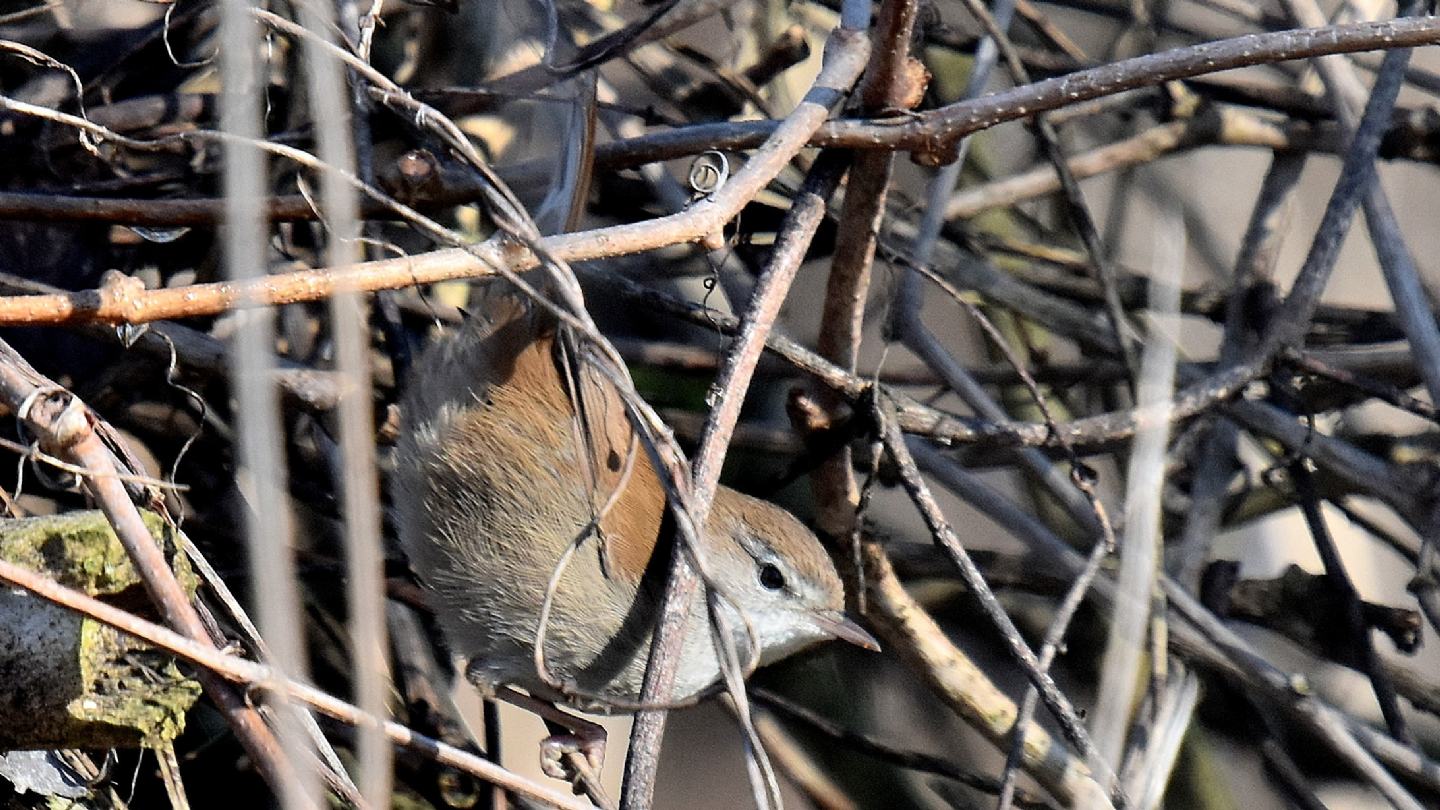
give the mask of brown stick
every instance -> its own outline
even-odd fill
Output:
[[[841,211],[834,255],[827,280],[816,352],[848,372],[854,372],[863,325],[864,308],[890,183],[894,153],[866,152],[856,155]],[[909,109],[923,96],[923,78],[917,75],[908,49],[920,4],[906,0],[888,0],[880,9],[875,35],[877,45],[860,90],[861,111],[872,114],[896,108]],[[816,469],[816,509],[820,531],[838,540],[850,537],[859,496],[851,469],[851,452],[845,445]],[[832,422],[840,404],[835,394],[826,391],[821,403],[831,414]]]

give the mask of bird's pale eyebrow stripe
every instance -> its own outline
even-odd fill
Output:
[[[757,536],[749,532],[745,532],[737,537],[737,541],[750,556],[758,561],[769,562],[774,562],[778,559],[778,555],[770,545]]]

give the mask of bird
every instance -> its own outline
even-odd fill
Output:
[[[467,662],[466,677],[485,694],[502,687],[520,687],[536,698],[608,715],[637,710],[655,619],[669,566],[666,492],[628,417],[621,395],[609,377],[576,358],[567,324],[511,286],[417,358],[402,404],[392,489],[401,543],[435,610],[444,639]],[[845,614],[843,584],[820,541],[798,518],[772,504],[720,485],[697,539],[710,583],[721,593],[742,662],[754,657],[762,665],[832,638],[879,650],[873,637]],[[670,705],[692,703],[715,689],[722,676],[703,595],[697,594],[688,614]],[[550,598],[541,649],[535,648],[548,591]]]

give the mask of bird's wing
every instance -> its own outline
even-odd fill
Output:
[[[617,389],[599,370],[572,362],[577,353],[568,349],[563,335],[557,339],[554,352],[558,389],[574,393],[570,397],[574,439],[581,447],[580,457],[588,466],[580,477],[586,482],[601,538],[601,563],[606,577],[636,587],[650,562],[661,527],[666,498],[652,464],[629,419]]]

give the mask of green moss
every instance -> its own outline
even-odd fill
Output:
[[[13,629],[13,642],[18,648],[43,636],[55,660],[8,665],[0,708],[0,744],[13,748],[94,748],[152,746],[174,739],[183,729],[185,715],[201,692],[198,684],[181,673],[172,656],[91,619],[37,599],[10,600],[24,626]],[[68,587],[131,609],[148,604],[146,591],[131,560],[101,512],[91,511],[17,520],[0,520],[0,558],[45,574]],[[158,541],[184,590],[193,596],[198,580],[177,542],[176,533],[157,515],[147,513],[143,516],[153,538]]]
[[[97,597],[117,594],[141,584],[137,571],[102,512],[93,510],[14,520],[0,520],[0,558],[35,571],[44,571],[61,584]],[[182,586],[193,595],[197,579],[186,558],[179,553],[173,532],[159,515],[142,511],[142,516],[153,537],[161,544]]]

